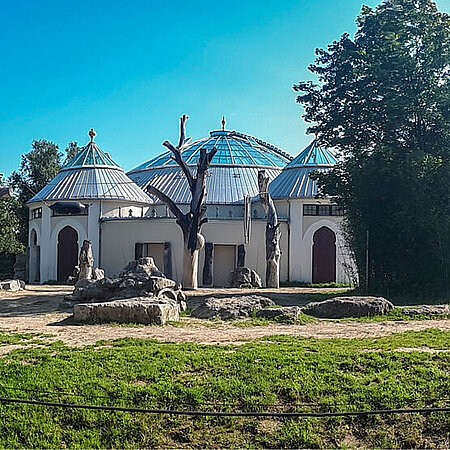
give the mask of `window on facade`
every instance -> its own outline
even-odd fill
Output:
[[[77,213],[70,213],[68,212],[64,213],[60,213],[53,211],[52,214],[54,217],[57,216],[73,216],[88,215],[89,204],[84,204],[85,208],[83,212]]]
[[[303,207],[303,215],[306,216],[342,216],[343,212],[342,208],[336,205],[326,205],[305,204]]]
[[[32,210],[31,215],[33,219],[42,218],[42,208],[36,208]]]

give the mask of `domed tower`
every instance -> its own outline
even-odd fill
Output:
[[[97,265],[101,264],[99,248],[100,244],[100,218],[113,212],[125,210],[125,214],[143,214],[143,208],[151,203],[150,197],[128,178],[123,169],[114,162],[109,154],[101,150],[94,140],[96,135],[95,130],[89,130],[90,142],[70,161],[62,168],[58,175],[28,202],[30,213],[30,282],[53,280],[64,282],[71,273],[78,260],[79,250],[84,240],[89,238],[93,243],[94,256]],[[64,202],[66,209],[56,208]]]
[[[221,130],[211,131],[207,137],[186,143],[181,156],[194,174],[197,169],[200,153],[204,149],[209,153],[214,147],[217,151],[208,170],[206,181],[206,202],[208,223],[203,226],[202,233],[206,240],[205,246],[199,254],[199,285],[208,286],[225,286],[231,271],[239,264],[247,264],[262,274],[265,269],[265,249],[260,236],[264,236],[265,224],[263,208],[255,204],[256,216],[251,210],[253,242],[244,229],[249,222],[249,200],[258,195],[258,171],[264,169],[271,180],[275,179],[293,158],[282,150],[260,139],[235,131],[226,130],[223,119]],[[148,232],[144,235],[144,229],[135,232],[136,248],[141,249],[136,253],[161,259],[164,249],[171,245],[173,257],[173,277],[181,281],[183,244],[181,231],[166,207],[156,198],[152,198],[155,203],[149,210]],[[185,213],[192,198],[187,181],[182,170],[172,158],[171,152],[167,151],[153,158],[128,172],[128,176],[145,191],[149,185],[161,191],[177,204]]]
[[[289,230],[289,280],[294,281],[321,283],[339,282],[344,283],[352,282],[352,260],[347,252],[341,229],[342,215],[341,209],[326,198],[318,198],[318,188],[317,181],[311,179],[311,174],[329,171],[338,161],[333,151],[319,146],[315,139],[289,164],[284,168],[282,172],[270,185],[270,192],[277,205],[286,207],[290,225]]]
[[[209,136],[191,143],[187,145],[183,152],[183,158],[194,171],[197,165],[201,148],[209,151],[214,148],[218,149],[210,167],[206,186],[207,194],[206,205],[228,205],[243,202],[246,195],[254,196],[258,194],[257,175],[259,170],[264,169],[271,180],[275,179],[286,165],[292,161],[292,157],[275,146],[254,137],[235,131],[220,130],[210,132]],[[176,203],[180,205],[190,203],[190,194],[187,182],[181,170],[168,151],[148,161],[128,172],[128,176],[140,186],[144,191],[148,185],[152,185],[170,197]]]

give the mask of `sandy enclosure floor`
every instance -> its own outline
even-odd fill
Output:
[[[71,292],[72,288],[57,286],[29,286],[26,291],[0,294],[0,329],[18,333],[35,333],[48,335],[44,341],[62,341],[67,345],[76,347],[94,344],[101,340],[111,340],[128,337],[154,339],[163,342],[174,342],[179,343],[190,342],[202,344],[241,344],[248,340],[280,335],[322,338],[373,338],[411,330],[419,331],[432,328],[450,331],[450,319],[418,321],[397,321],[366,323],[322,321],[305,325],[285,325],[277,324],[244,328],[221,322],[212,322],[189,318],[184,318],[179,326],[139,326],[135,327],[104,325],[75,325],[70,323],[71,311],[64,303],[63,296]],[[252,290],[247,293],[266,295],[272,297],[280,296],[279,304],[292,304],[296,294],[324,293],[330,291],[325,289],[295,288],[283,288],[279,291],[264,290],[260,292]],[[213,291],[203,289],[189,294],[190,301],[194,302],[201,296],[212,295]],[[2,347],[1,354],[17,346]],[[218,294],[232,293],[229,289]],[[243,295],[242,289],[235,292]]]

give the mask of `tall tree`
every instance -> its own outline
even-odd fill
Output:
[[[414,291],[418,288],[449,292],[450,252],[450,76],[450,16],[438,11],[435,3],[430,0],[387,0],[374,9],[364,6],[357,21],[358,29],[353,40],[347,33],[324,49],[317,49],[317,59],[310,69],[317,77],[319,83],[301,82],[293,87],[300,93],[297,99],[305,108],[305,120],[311,124],[309,132],[316,134],[321,144],[337,149],[341,155],[341,162],[327,174],[318,176],[321,192],[333,197],[345,209],[345,225],[349,242],[354,251],[361,278],[369,277],[372,289],[387,293],[395,291]],[[370,271],[366,274],[364,268],[366,234],[368,230],[369,234]]]
[[[198,286],[198,252],[204,245],[205,240],[201,233],[202,226],[207,222],[206,213],[207,208],[204,203],[204,199],[206,195],[206,179],[207,171],[217,151],[216,147],[209,152],[203,148],[200,149],[199,159],[195,176],[193,174],[190,168],[183,159],[182,155],[186,141],[186,123],[189,118],[187,115],[183,115],[180,120],[180,136],[178,145],[175,146],[167,140],[162,144],[172,152],[172,158],[180,167],[187,181],[191,195],[191,199],[189,212],[183,213],[173,200],[153,186],[147,188],[148,192],[156,197],[161,201],[166,204],[174,216],[183,233],[184,245],[183,286],[188,289],[196,289]]]
[[[58,145],[43,139],[41,140],[36,140],[32,142],[32,150],[22,156],[21,165],[19,170],[12,173],[10,177],[10,183],[18,192],[20,201],[26,202],[44,187],[57,175],[61,167],[61,161],[62,155],[59,151]]]
[[[9,183],[15,190],[19,204],[17,214],[19,218],[20,240],[26,247],[28,238],[28,218],[29,214],[26,202],[29,200],[52,180],[58,173],[61,167],[61,155],[58,145],[46,140],[36,140],[32,142],[32,150],[22,156],[21,164],[19,170],[13,172],[9,178]]]
[[[68,144],[64,151],[65,154],[64,163],[65,164],[72,160],[72,159],[83,149],[78,146],[78,142],[74,141]]]

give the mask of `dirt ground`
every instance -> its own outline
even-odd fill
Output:
[[[248,340],[280,335],[322,338],[374,338],[411,330],[419,331],[432,328],[450,331],[450,319],[418,321],[397,321],[366,323],[321,321],[304,325],[288,325],[274,324],[266,326],[238,327],[230,323],[205,321],[191,318],[183,318],[181,323],[176,325],[156,326],[79,325],[71,323],[71,309],[64,301],[64,296],[73,290],[67,286],[28,286],[27,290],[14,293],[0,293],[0,329],[18,333],[45,334],[44,341],[63,341],[66,345],[76,347],[94,344],[101,340],[110,340],[129,337],[157,340],[163,342],[190,342],[202,344],[241,344]],[[280,304],[302,304],[297,298],[298,294],[317,294],[329,292],[329,289],[293,288],[283,288],[278,291],[272,290],[250,290],[248,294],[259,294],[269,296]],[[232,290],[218,290],[202,289],[189,294],[188,301],[194,303],[203,296],[232,294]],[[0,353],[5,353],[17,346],[5,346]],[[243,290],[239,290],[235,293],[244,294]]]

